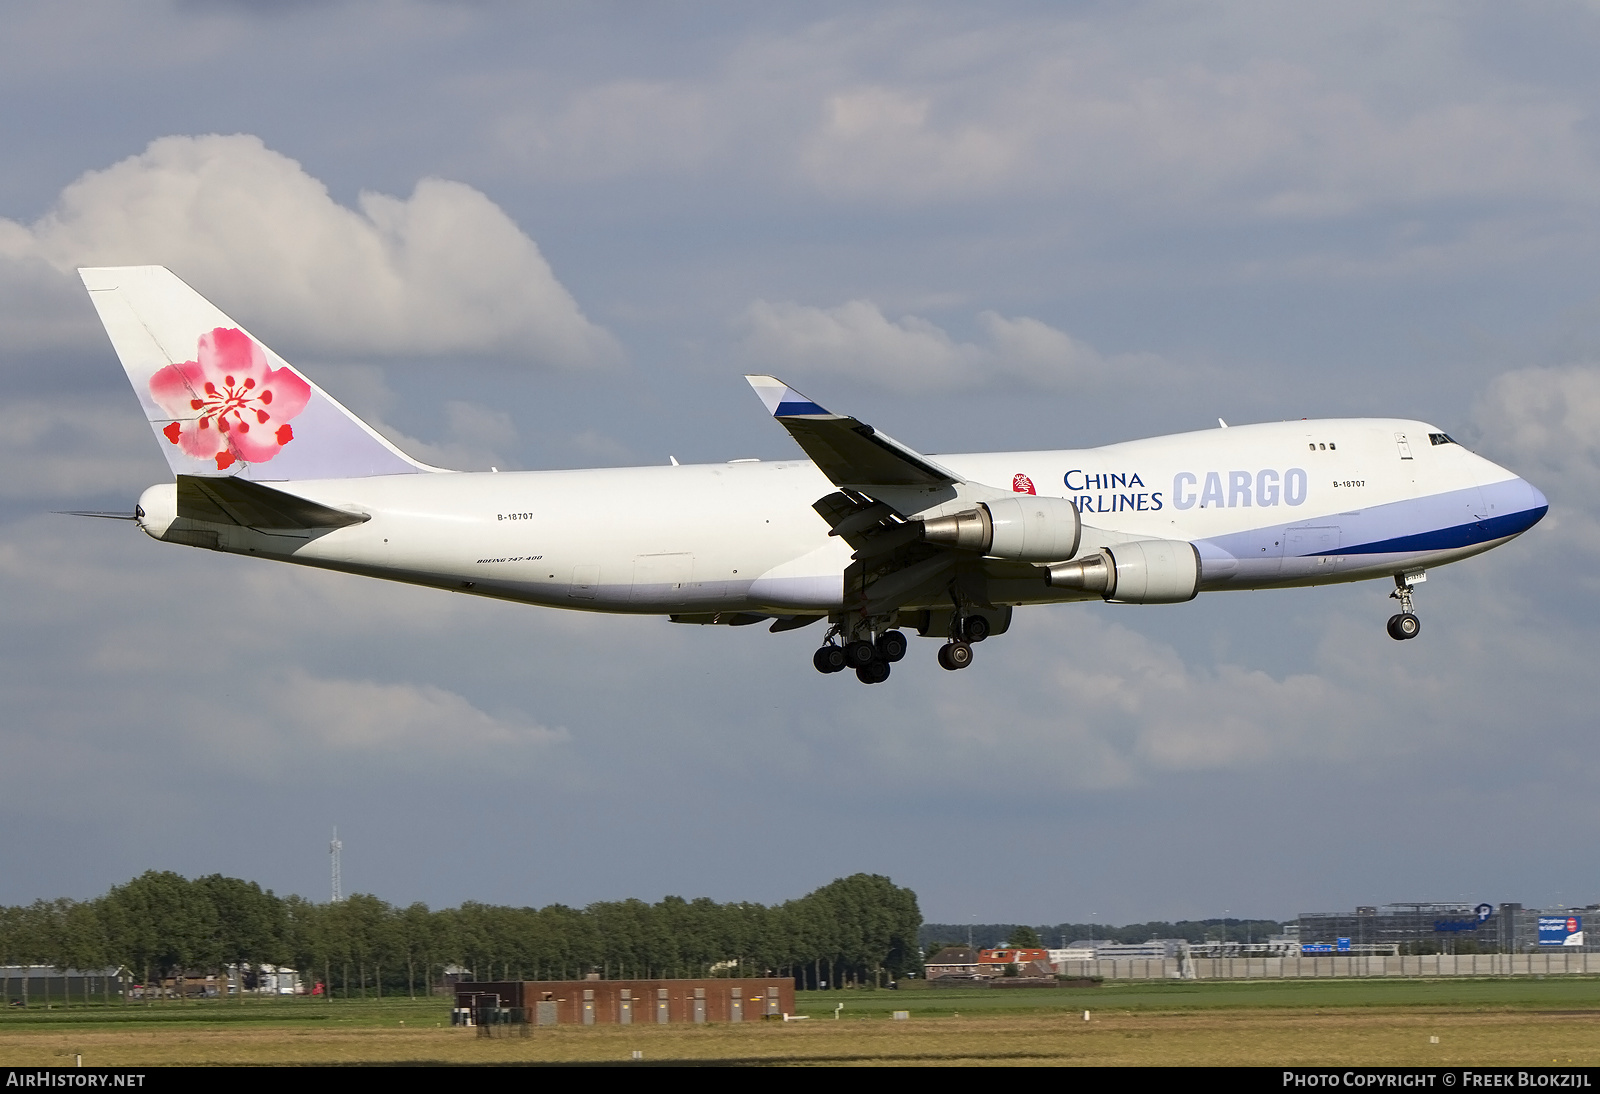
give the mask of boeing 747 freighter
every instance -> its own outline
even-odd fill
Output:
[[[939,640],[939,664],[956,671],[972,663],[973,644],[1006,631],[1015,607],[1094,599],[1135,605],[1183,603],[1205,592],[1384,579],[1401,608],[1388,619],[1389,635],[1407,641],[1421,630],[1412,597],[1427,571],[1503,545],[1542,519],[1548,504],[1539,490],[1422,421],[1374,418],[1299,421],[1237,426],[1085,449],[925,456],[851,416],[833,413],[770,375],[746,377],[768,411],[798,443],[807,459],[558,471],[453,473],[408,457],[164,267],[82,269],[80,273],[176,479],[144,491],[133,517],[156,540],[557,608],[666,616],[681,624],[768,625],[773,632],[826,623],[813,665],[825,674],[851,668],[864,683],[882,682],[907,651],[906,630]]]

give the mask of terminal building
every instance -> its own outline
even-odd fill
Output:
[[[1589,952],[1600,949],[1600,938],[1587,942],[1583,926],[1584,919],[1600,914],[1600,906],[1553,910],[1529,909],[1518,903],[1406,902],[1375,906],[1361,906],[1350,912],[1302,913],[1297,921],[1301,953],[1525,953],[1557,950]]]

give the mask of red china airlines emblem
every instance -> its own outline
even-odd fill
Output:
[[[194,459],[215,460],[217,471],[225,471],[238,459],[255,464],[273,459],[294,437],[289,421],[306,408],[311,392],[309,384],[289,369],[272,369],[260,347],[239,329],[217,328],[199,337],[196,360],[168,365],[155,373],[148,384],[154,400],[173,420],[160,432]]]
[[[1023,473],[1017,473],[1013,479],[1013,484],[1012,488],[1014,492],[1023,493],[1033,495],[1037,493],[1029,477]]]

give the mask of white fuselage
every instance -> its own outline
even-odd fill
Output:
[[[313,534],[207,525],[223,550],[549,606],[610,612],[820,614],[841,611],[851,549],[811,506],[837,489],[808,460],[563,471],[417,474],[268,483],[321,504],[371,514],[367,522]],[[1378,577],[1448,563],[1488,549],[1530,527],[1546,510],[1543,495],[1514,474],[1454,444],[1429,441],[1442,432],[1424,423],[1381,418],[1260,424],[1135,441],[1092,449],[937,456],[939,462],[968,480],[1072,498],[1085,525],[1079,554],[1137,538],[1191,541],[1201,556],[1204,589],[1307,585]],[[176,518],[174,486],[153,486],[141,500],[141,527],[156,538],[179,539],[194,522]],[[1081,599],[1083,594],[1051,587],[1041,579],[1007,581],[994,601],[1016,604]]]

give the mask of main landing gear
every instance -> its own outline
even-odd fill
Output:
[[[858,679],[865,683],[881,683],[889,678],[891,665],[903,659],[907,651],[907,640],[902,632],[892,629],[881,631],[874,640],[865,637],[870,631],[858,632],[858,636],[842,644],[836,640],[840,635],[840,628],[836,626],[829,634],[825,644],[814,653],[813,662],[819,673],[835,673],[853,667]]]
[[[883,682],[890,676],[891,665],[905,658],[908,643],[904,633],[887,625],[893,617],[880,617],[876,619],[853,623],[836,623],[826,637],[824,643],[813,655],[813,664],[820,673],[829,674],[853,669],[858,679],[869,684]],[[942,668],[952,671],[968,667],[973,661],[973,645],[986,639],[992,631],[989,619],[981,615],[962,616],[954,615],[949,640],[939,649],[938,662]],[[847,638],[846,625],[852,626]]]
[[[1412,599],[1413,584],[1422,582],[1426,576],[1424,571],[1415,571],[1410,573],[1396,574],[1394,578],[1397,587],[1389,596],[1400,601],[1402,612],[1391,616],[1387,624],[1387,631],[1394,640],[1408,640],[1414,638],[1420,633],[1421,625],[1420,620],[1414,612]]]

